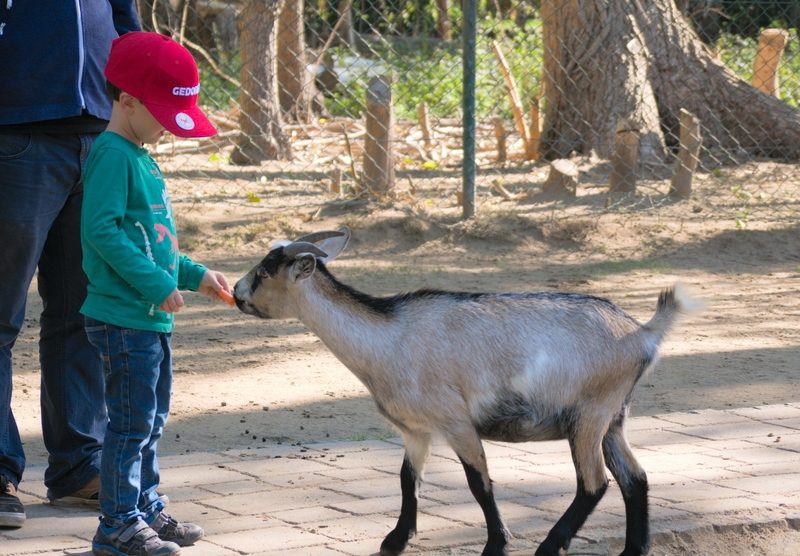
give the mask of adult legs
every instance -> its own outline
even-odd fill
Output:
[[[43,437],[49,456],[49,465],[44,477],[49,499],[70,495],[99,474],[102,443],[107,417],[104,401],[102,364],[86,336],[80,308],[86,296],[87,279],[81,267],[80,221],[82,189],[79,176],[61,176],[59,181],[71,181],[74,185],[49,231],[39,263],[38,285],[44,306],[41,317],[40,358],[42,373],[42,393],[41,398]],[[91,142],[91,137],[83,136],[75,140],[70,160],[76,160],[79,172]]]
[[[81,278],[79,237],[76,224],[67,225],[67,221],[79,217],[81,160],[91,139],[72,135],[59,136],[20,134],[1,134],[0,140],[0,235],[3,245],[0,251],[0,263],[4,276],[0,284],[0,473],[17,486],[21,479],[25,464],[25,457],[10,403],[11,397],[12,349],[23,324],[28,287],[48,243],[54,245],[59,234],[75,234],[61,239],[73,246],[63,254],[73,260],[70,266],[48,265],[40,279],[47,283],[51,272],[55,273],[46,287],[45,313],[42,318],[44,347],[57,346],[49,352],[59,352],[60,357],[45,357],[42,362],[43,382],[50,377],[73,377],[76,360],[89,367],[97,358],[92,355],[85,363],[86,351],[72,351],[76,344],[58,338],[69,337],[75,328],[67,326],[68,314],[80,307],[83,283],[76,283],[75,275]],[[104,424],[105,414],[102,396],[102,376],[99,363],[95,363],[95,372],[84,379],[101,387],[91,387],[100,396],[87,403],[85,396],[75,400],[70,391],[43,384],[43,398],[51,398],[46,404],[43,425],[45,439],[56,439],[57,456],[47,471],[53,483],[68,493],[81,487],[98,469],[100,444],[98,439],[87,440],[88,446],[83,443],[84,435],[71,435],[75,420],[70,412],[79,413],[81,420],[91,415]],[[62,219],[61,212],[68,204],[71,208]],[[48,248],[50,259],[57,257],[55,250]],[[86,456],[87,452],[97,452],[93,459]],[[79,272],[69,274],[76,264]],[[53,422],[58,425],[56,431],[51,429]]]

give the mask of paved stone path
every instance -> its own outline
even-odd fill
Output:
[[[207,536],[196,545],[181,550],[187,556],[277,555],[375,555],[385,534],[394,526],[400,505],[399,470],[404,452],[398,439],[379,441],[319,443],[217,453],[198,453],[161,458],[162,488],[170,497],[170,514],[203,526]],[[758,522],[800,529],[800,402],[787,404],[725,410],[707,410],[631,418],[628,435],[649,479],[653,537],[664,540],[678,533],[706,529],[722,531]],[[530,554],[569,504],[575,489],[574,470],[565,441],[518,444],[485,443],[499,507],[514,537],[510,554]],[[481,511],[469,493],[463,471],[453,453],[445,445],[435,445],[420,492],[418,532],[405,554],[479,554],[486,537]],[[87,555],[98,518],[93,512],[52,507],[44,503],[43,467],[28,468],[20,493],[29,518],[21,529],[0,529],[0,555]],[[624,537],[624,510],[619,490],[612,484],[574,543],[582,554],[604,554]]]

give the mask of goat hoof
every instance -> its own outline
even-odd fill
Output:
[[[641,556],[647,553],[647,550],[643,550],[639,548],[626,547],[620,554],[620,556]]]
[[[402,532],[395,529],[386,536],[381,545],[380,552],[380,556],[399,556],[405,549],[409,538],[413,535],[413,532]]]
[[[560,552],[560,548],[553,543],[546,540],[537,548],[535,552],[535,556],[559,556]]]
[[[482,552],[481,556],[507,556],[507,551],[505,547],[501,547],[486,545]]]

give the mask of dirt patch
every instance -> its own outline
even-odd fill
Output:
[[[680,280],[706,300],[706,311],[681,323],[664,343],[658,368],[642,380],[635,393],[634,415],[707,408],[726,408],[800,400],[800,338],[798,288],[800,257],[797,247],[800,186],[784,179],[795,167],[764,163],[697,177],[693,199],[680,204],[667,200],[668,180],[642,182],[638,197],[608,200],[601,186],[603,165],[584,171],[585,179],[574,202],[538,200],[531,176],[544,179],[541,167],[519,168],[505,175],[505,188],[515,194],[514,202],[492,194],[490,183],[477,189],[477,216],[464,222],[456,198],[458,176],[401,180],[396,195],[376,201],[336,197],[324,191],[324,181],[305,181],[264,167],[235,181],[213,179],[213,173],[198,181],[170,174],[170,162],[165,164],[184,248],[197,260],[227,273],[232,283],[266,253],[273,241],[346,224],[353,230],[352,245],[330,268],[340,279],[369,294],[380,295],[425,288],[473,291],[569,290],[608,297],[642,321],[651,317],[659,289]],[[170,453],[264,446],[268,443],[387,437],[396,433],[377,413],[363,386],[299,322],[258,320],[190,293],[187,308],[178,316],[174,340],[175,382],[172,415],[160,450]],[[32,461],[44,457],[39,431],[37,333],[40,304],[32,286],[25,329],[15,349],[14,408]]]
[[[671,539],[657,540],[653,545],[650,554],[654,556],[670,555],[675,556],[688,555],[697,556],[744,556],[759,555],[788,556],[800,554],[800,531],[787,527],[783,522],[775,524],[740,526],[723,529],[706,528],[691,532],[673,535]]]
[[[477,217],[463,222],[456,200],[458,173],[429,180],[416,175],[400,182],[396,196],[376,201],[337,198],[324,191],[325,179],[306,180],[265,167],[230,182],[214,178],[213,168],[200,170],[197,181],[171,174],[166,166],[184,249],[197,260],[226,273],[233,283],[267,252],[273,241],[346,224],[354,231],[351,247],[329,267],[341,280],[368,294],[381,295],[426,288],[473,291],[560,290],[608,297],[642,321],[652,316],[660,288],[682,281],[707,302],[705,311],[680,323],[663,344],[660,361],[652,373],[641,380],[634,395],[633,415],[773,404],[800,400],[800,323],[798,216],[800,185],[787,179],[797,168],[766,163],[698,176],[692,200],[676,204],[667,200],[668,180],[643,182],[638,197],[608,200],[601,187],[602,175],[580,185],[576,201],[541,200],[533,196],[545,176],[541,167],[520,167],[505,176],[504,187],[516,196],[511,202],[493,194],[488,183],[478,188]],[[397,434],[377,412],[363,385],[298,321],[261,321],[189,293],[185,310],[179,314],[174,339],[174,393],[171,417],[160,449],[162,454],[261,448],[273,444],[391,437]],[[46,461],[40,433],[37,343],[38,315],[42,308],[33,285],[24,330],[15,348],[14,408],[31,464]],[[652,554],[800,554],[798,532],[787,528],[780,531],[706,531],[657,543]]]

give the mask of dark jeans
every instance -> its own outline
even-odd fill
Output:
[[[21,480],[25,465],[25,455],[10,404],[12,384],[12,348],[23,325],[28,289],[38,266],[38,289],[43,302],[40,326],[41,403],[43,438],[49,457],[45,480],[49,497],[61,497],[79,489],[99,473],[102,440],[107,418],[105,406],[102,366],[95,350],[88,341],[79,310],[85,298],[87,279],[81,267],[80,218],[82,195],[81,171],[94,137],[90,135],[0,134],[0,330],[0,473],[16,484]]]
[[[171,334],[118,327],[86,317],[86,330],[90,341],[99,350],[105,369],[106,396],[109,418],[104,440],[101,477],[100,507],[104,525],[117,530],[138,517],[151,522],[155,514],[165,506],[156,493],[160,480],[157,450],[169,412],[172,383]]]

